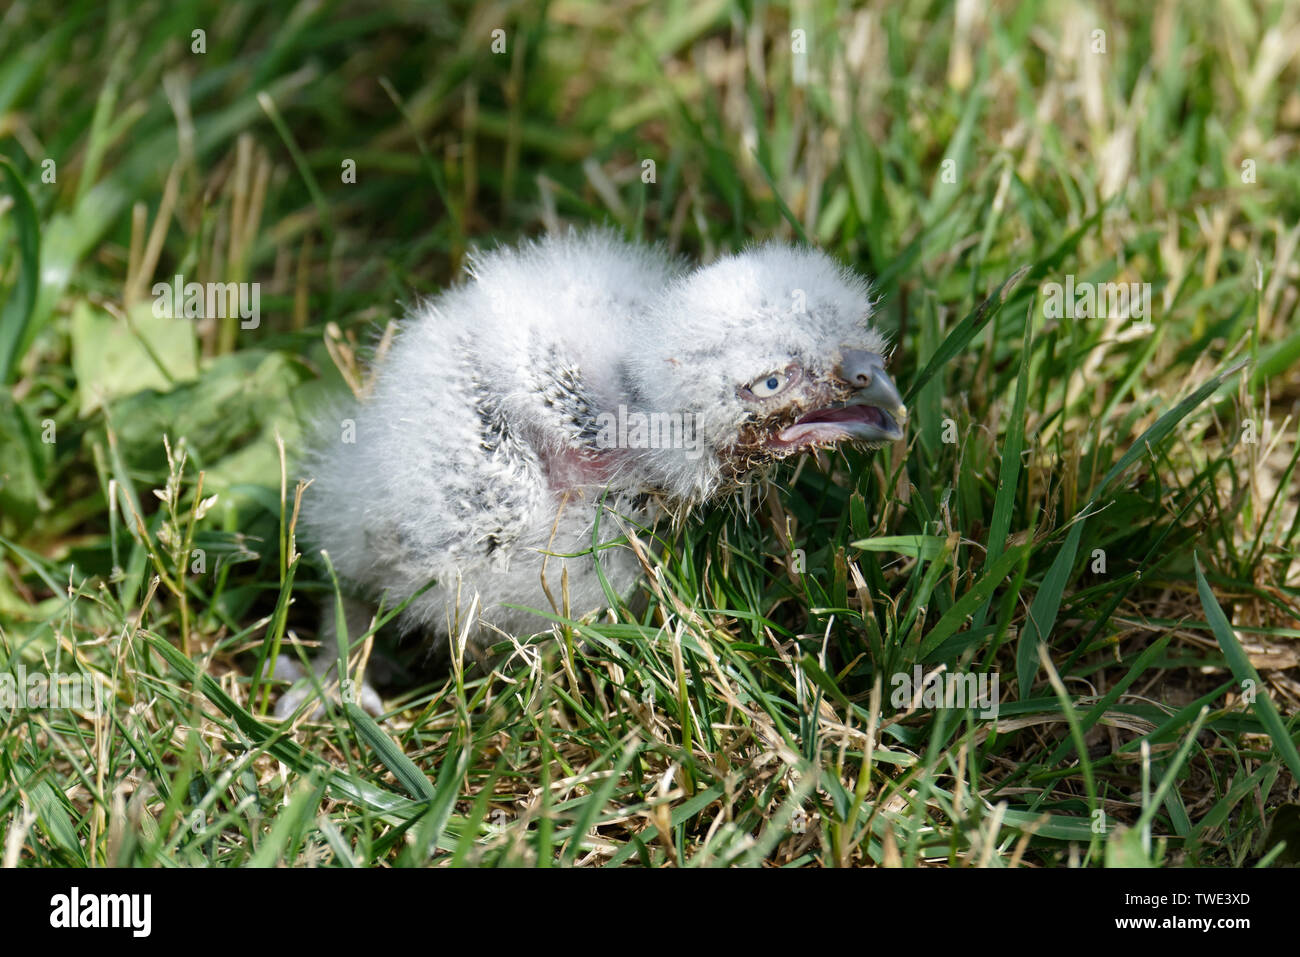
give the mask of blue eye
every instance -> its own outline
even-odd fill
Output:
[[[773,372],[754,380],[746,389],[754,399],[767,399],[782,393],[800,378],[798,368],[791,368],[781,372]]]

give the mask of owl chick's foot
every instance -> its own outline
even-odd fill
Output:
[[[303,703],[316,696],[316,689],[307,672],[299,662],[285,655],[280,655],[276,661],[273,672],[274,679],[295,683],[282,694],[275,708],[275,716],[282,721],[293,717]],[[385,709],[381,698],[368,681],[363,680],[360,685],[349,688],[355,701],[370,715],[378,717],[384,713]],[[328,674],[337,660],[331,656],[316,674],[316,679],[329,691]],[[325,714],[324,702],[320,701],[310,715],[312,720],[321,720]],[[350,678],[348,684],[354,684]]]
[[[316,686],[321,685],[328,693],[337,680],[336,667],[338,656],[338,630],[333,603],[328,603],[322,618],[320,648],[313,662],[314,682],[297,659],[282,654],[274,664],[273,678],[294,683],[281,697],[275,708],[275,716],[282,720],[292,717],[303,703],[317,695]],[[343,698],[357,703],[372,716],[379,717],[385,711],[381,698],[368,681],[362,680],[359,685],[350,676],[344,683]],[[345,598],[343,602],[347,633],[353,640],[369,631],[372,616],[370,608],[361,602]],[[325,709],[322,700],[311,713],[311,718],[316,721],[324,717]],[[333,697],[339,698],[336,689]]]

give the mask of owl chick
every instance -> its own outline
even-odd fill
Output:
[[[467,281],[420,307],[404,324],[380,370],[371,397],[326,423],[306,465],[313,482],[304,495],[301,540],[324,550],[353,596],[392,607],[416,595],[398,619],[403,629],[440,642],[453,635],[488,644],[499,634],[532,635],[548,625],[534,610],[578,617],[609,605],[602,577],[621,596],[635,588],[642,567],[630,548],[610,544],[634,527],[648,527],[667,514],[678,517],[736,490],[769,464],[807,450],[851,442],[875,446],[901,438],[907,410],[885,367],[886,341],[871,325],[872,301],[866,281],[819,252],[775,243],[758,246],[693,270],[651,246],[627,243],[608,231],[567,234],[474,256]],[[366,605],[349,602],[346,628],[353,641],[369,627]],[[336,661],[332,621],[322,629],[322,672]],[[278,713],[292,714],[309,692],[300,688],[281,697]],[[366,687],[362,705],[378,711],[380,699]],[[282,661],[277,673],[292,677],[296,670]]]

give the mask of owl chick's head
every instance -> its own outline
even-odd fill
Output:
[[[650,415],[680,416],[693,427],[695,446],[648,448],[642,460],[654,483],[677,499],[700,501],[739,483],[752,471],[802,451],[850,442],[876,447],[900,438],[907,413],[898,390],[885,370],[887,342],[871,325],[872,299],[866,281],[819,251],[773,243],[747,249],[678,279],[644,319],[639,340],[632,344],[626,365],[630,402]]]

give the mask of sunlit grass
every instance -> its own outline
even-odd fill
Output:
[[[1299,838],[1274,812],[1296,802],[1297,642],[1300,632],[1297,256],[1300,19],[1285,6],[1156,5],[1113,13],[1044,2],[960,17],[952,4],[845,12],[835,5],[624,4],[369,6],[329,1],[277,16],[252,3],[184,3],[105,11],[99,4],[13,5],[0,19],[0,368],[0,665],[95,677],[101,709],[7,709],[0,735],[0,854],[27,864],[316,864],[1223,865],[1292,860]],[[323,565],[293,534],[299,413],[366,379],[366,361],[403,305],[454,280],[469,245],[601,220],[704,260],[762,236],[806,237],[874,278],[912,417],[906,444],[787,465],[745,500],[634,538],[649,568],[644,594],[604,616],[501,643],[494,673],[457,661],[441,672],[381,633],[372,652],[408,674],[386,687],[387,718],[334,708],[322,724],[276,725],[252,676],[268,641],[309,640],[333,588]],[[174,277],[261,283],[261,324],[153,319],[150,287]],[[918,667],[999,677],[999,715],[898,704],[891,680]],[[1152,321],[1047,315],[1044,290],[1070,274],[1077,283],[1150,283]]]

